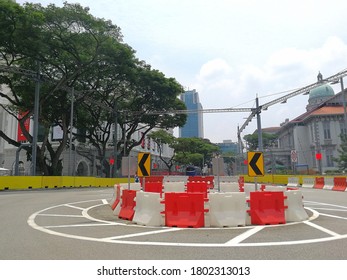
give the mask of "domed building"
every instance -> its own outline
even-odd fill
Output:
[[[325,83],[321,74],[317,76],[319,85],[310,91],[306,112],[292,120],[282,123],[278,133],[278,146],[277,148],[278,156],[288,169],[293,169],[298,172],[323,173],[338,169],[337,165],[334,159],[339,157],[339,149],[341,145],[340,135],[347,132],[347,125],[346,102],[346,91],[335,94],[333,89],[329,84]],[[293,154],[297,155],[294,159]]]
[[[318,82],[322,84],[318,86],[310,91],[309,94],[308,105],[306,106],[306,110],[309,111],[316,107],[333,96],[335,95],[333,88],[328,84],[323,82],[322,74],[319,71],[318,77],[317,75],[318,81]]]

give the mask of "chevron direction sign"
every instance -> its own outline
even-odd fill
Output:
[[[138,156],[138,169],[137,174],[139,177],[143,177],[150,176],[151,170],[151,157],[150,153],[139,153]]]
[[[248,158],[248,174],[250,177],[263,176],[264,176],[265,172],[264,171],[264,160],[263,153],[261,152],[248,152],[247,156]]]

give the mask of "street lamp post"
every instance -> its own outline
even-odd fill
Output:
[[[71,91],[71,100],[70,119],[70,125],[69,144],[69,170],[68,172],[69,176],[74,176],[75,174],[75,168],[74,164],[72,164],[72,140],[73,132],[72,134],[73,129],[73,125],[74,107],[74,88],[72,88]],[[72,166],[72,169],[71,167]]]
[[[38,119],[39,113],[39,105],[40,85],[40,62],[37,62],[37,68],[38,66],[36,77],[35,91],[34,104],[34,111],[33,128],[33,132],[32,153],[32,161],[31,172],[32,176],[35,176],[36,174],[37,151],[38,133],[38,125],[39,117]]]

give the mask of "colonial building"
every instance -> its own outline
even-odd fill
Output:
[[[278,132],[278,147],[272,150],[272,155],[276,160],[281,162],[287,169],[293,169],[298,172],[322,173],[338,169],[333,159],[339,156],[338,150],[341,144],[340,133],[346,133],[347,124],[346,115],[346,91],[335,94],[331,86],[323,82],[320,73],[317,80],[322,84],[309,92],[308,104],[306,107],[306,112],[290,121],[287,119],[281,126]]]

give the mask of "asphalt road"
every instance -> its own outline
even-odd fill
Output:
[[[283,225],[228,228],[218,228],[189,229],[163,227],[159,228],[136,226],[126,221],[117,219],[113,214],[107,202],[112,198],[113,189],[109,188],[59,189],[16,191],[0,191],[0,221],[1,225],[0,252],[0,260],[195,260],[347,260],[347,193],[328,190],[302,189],[305,206],[312,219],[304,222]]]

